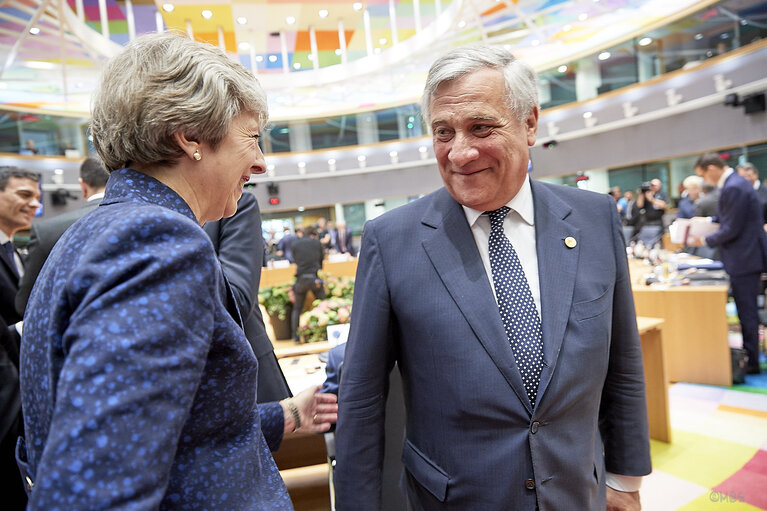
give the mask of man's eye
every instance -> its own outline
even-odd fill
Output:
[[[251,138],[255,139],[257,142],[260,138],[260,134],[254,134],[256,135],[252,135]]]
[[[473,131],[475,134],[480,136],[489,134],[491,132],[492,128],[491,126],[487,125],[478,125],[474,127]]]

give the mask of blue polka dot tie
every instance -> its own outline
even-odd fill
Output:
[[[495,292],[500,314],[531,405],[535,406],[537,391],[543,364],[542,334],[541,323],[525,273],[517,255],[510,241],[504,233],[503,222],[510,209],[505,206],[493,211],[487,212],[490,218],[491,228],[489,239],[489,254]]]

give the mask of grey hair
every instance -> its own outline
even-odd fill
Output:
[[[233,119],[243,112],[258,116],[261,129],[268,121],[266,95],[255,77],[243,66],[230,60],[222,50],[209,44],[197,42],[178,32],[139,36],[108,62],[102,74],[99,87],[93,98],[91,128],[94,147],[109,171],[132,165],[147,166],[167,166],[184,154],[173,139],[174,133],[183,133],[189,140],[205,141],[215,149],[229,131]]]
[[[537,76],[534,70],[527,64],[515,58],[512,53],[502,47],[483,45],[469,45],[454,49],[443,55],[435,61],[429,70],[421,102],[422,117],[429,123],[429,109],[437,89],[442,83],[453,80],[461,76],[484,68],[497,69],[503,71],[506,87],[506,103],[519,121],[524,121],[538,104],[538,97]]]
[[[739,170],[743,169],[744,170],[750,171],[757,175],[758,175],[758,170],[753,163],[749,162],[744,162],[744,163],[737,165],[737,169]]]
[[[688,188],[692,187],[697,188],[701,188],[703,180],[700,176],[694,175],[690,175],[685,178],[682,183],[685,188]]]

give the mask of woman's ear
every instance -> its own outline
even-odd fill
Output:
[[[187,138],[185,134],[179,132],[173,133],[173,138],[179,147],[190,159],[198,161],[202,159],[202,154],[201,154],[198,141]]]

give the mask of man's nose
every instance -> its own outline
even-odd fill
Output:
[[[456,134],[448,156],[449,160],[454,164],[458,166],[462,166],[474,160],[478,157],[478,151],[474,145],[470,137],[460,134]]]

